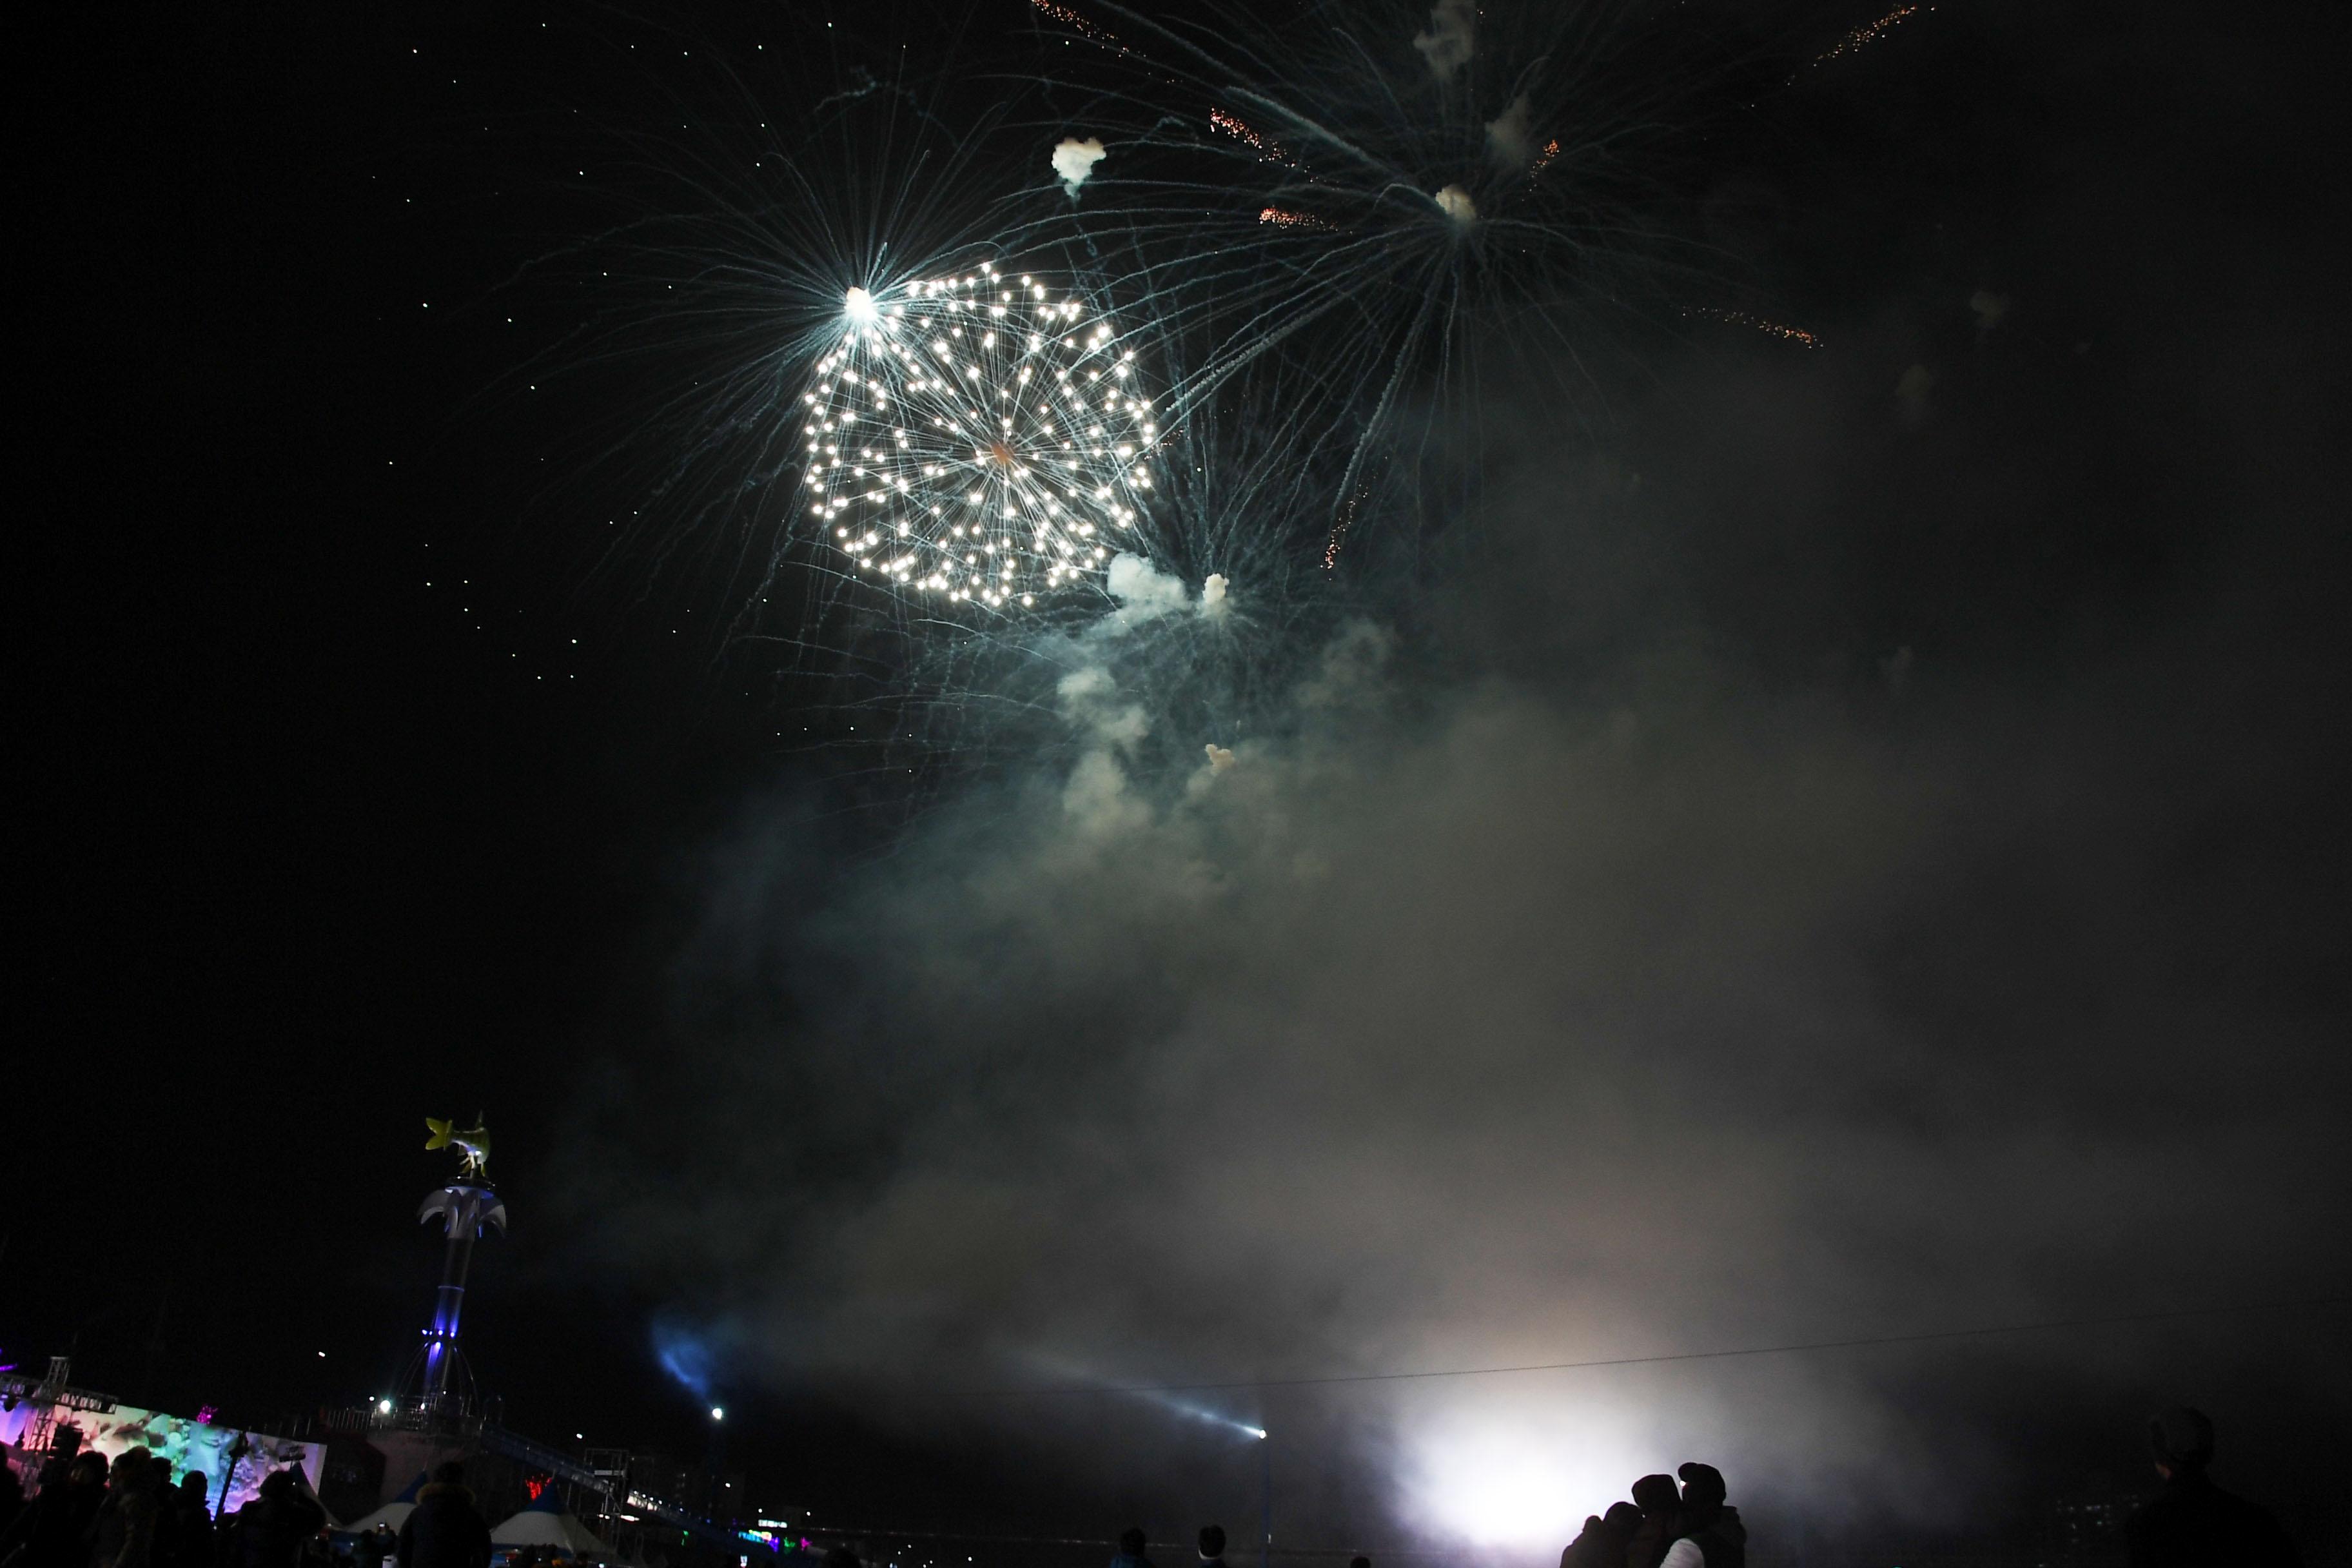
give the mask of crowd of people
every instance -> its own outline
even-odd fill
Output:
[[[0,1464],[0,1568],[323,1568],[327,1515],[293,1469],[270,1473],[253,1501],[216,1522],[207,1504],[207,1478],[198,1470],[174,1477],[167,1460],[133,1447],[109,1460],[89,1450],[56,1458],[45,1468],[37,1495],[26,1501],[14,1469]],[[2212,1423],[2199,1411],[2180,1407],[2154,1417],[2147,1431],[2162,1490],[2127,1520],[2124,1533],[2129,1568],[2295,1568],[2294,1548],[2269,1512],[2219,1488],[2207,1474],[2215,1446]],[[1649,1474],[1632,1484],[1631,1496],[1586,1519],[1581,1531],[1561,1552],[1559,1568],[1745,1568],[1748,1532],[1719,1469],[1688,1461],[1673,1475]],[[493,1554],[489,1529],[464,1480],[464,1463],[449,1460],[438,1467],[395,1537],[386,1527],[362,1534],[351,1554],[356,1568],[488,1568]],[[1153,1568],[1141,1528],[1124,1531],[1108,1568]],[[1224,1568],[1225,1531],[1211,1524],[1197,1534],[1198,1568]],[[825,1568],[861,1568],[854,1551],[839,1546],[824,1556]],[[1360,1555],[1349,1568],[1371,1568]]]
[[[12,1469],[0,1481],[0,1563],[10,1568],[297,1568],[307,1544],[325,1527],[325,1514],[290,1470],[269,1475],[254,1501],[217,1522],[208,1503],[208,1477],[194,1469],[174,1477],[169,1461],[134,1446],[108,1460],[97,1452],[82,1451],[52,1461],[35,1497],[26,1501]]]
[[[14,1468],[0,1464],[0,1568],[329,1568],[346,1560],[354,1568],[488,1568],[493,1552],[488,1526],[463,1480],[463,1464],[450,1461],[440,1468],[396,1536],[388,1527],[361,1533],[340,1556],[328,1548],[328,1516],[296,1471],[285,1468],[265,1477],[254,1500],[216,1521],[208,1504],[208,1478],[194,1469],[174,1478],[169,1462],[136,1446],[109,1460],[89,1450],[55,1458],[44,1469],[36,1495],[27,1500]]]
[[[2147,1432],[2161,1489],[2126,1520],[2118,1554],[2132,1568],[2294,1568],[2299,1560],[2288,1538],[2270,1512],[2218,1487],[2207,1472],[2214,1452],[2214,1426],[2202,1413],[2183,1406],[2152,1418]],[[1632,1483],[1630,1496],[1585,1519],[1580,1533],[1560,1553],[1560,1568],[1745,1568],[1748,1533],[1737,1508],[1728,1503],[1726,1478],[1713,1465],[1687,1461],[1673,1476],[1652,1473]],[[1125,1530],[1108,1568],[1152,1568],[1141,1528]],[[1197,1568],[1224,1568],[1225,1531],[1213,1524],[1199,1531]],[[861,1568],[855,1555],[843,1551],[827,1556],[825,1568]],[[1349,1568],[1372,1568],[1369,1557],[1356,1556]]]
[[[1633,1482],[1630,1500],[1612,1502],[1602,1514],[1588,1516],[1580,1534],[1561,1552],[1560,1568],[1744,1568],[1747,1531],[1737,1509],[1727,1504],[1726,1479],[1714,1466],[1690,1461],[1679,1466],[1675,1476],[1650,1474]]]

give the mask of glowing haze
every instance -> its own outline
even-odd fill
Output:
[[[709,1289],[745,1374],[840,1385],[874,1414],[973,1422],[1052,1453],[1059,1473],[1181,1486],[1182,1458],[1242,1436],[1106,1388],[1651,1355],[2143,1310],[2182,1299],[2165,1258],[2193,1258],[2199,1276],[2273,1292],[2315,1203],[2341,1200],[2326,1091],[2283,1100],[2265,1087],[2289,1069],[2341,1084],[2259,962],[2216,996],[2179,957],[2208,936],[2173,900],[2115,900],[2105,867],[2210,815],[2242,785],[2177,755],[2165,789],[2146,782],[2165,736],[2243,721],[2232,682],[2188,683],[2149,715],[2081,695],[1954,697],[1916,741],[1872,731],[1810,696],[1750,693],[1731,668],[1659,656],[1574,700],[1527,678],[1433,687],[1391,670],[1387,636],[1360,626],[1299,672],[1288,729],[1165,782],[1139,778],[1129,761],[1160,720],[1100,675],[1062,681],[1081,755],[943,811],[887,862],[820,897],[804,854],[821,817],[762,809],[714,857],[707,921],[678,973],[677,1047],[635,1062],[614,1106],[630,1138],[680,1128],[634,1179],[622,1161],[589,1173],[622,1258]],[[1548,1548],[1638,1475],[1705,1458],[1733,1477],[1734,1500],[1957,1515],[1980,1479],[2011,1392],[2065,1388],[2131,1414],[2148,1402],[2143,1340],[2126,1332],[1580,1372],[1170,1395],[1273,1435],[1276,1465],[1347,1455],[1373,1491],[1318,1505],[1323,1523]],[[2166,1375],[2222,1375],[2260,1324],[2169,1330]],[[1040,1385],[1071,1397],[942,1405],[940,1390]],[[2238,1046],[2225,1064],[2202,1048],[2224,1017]],[[2185,1159],[2175,1116],[2193,1102],[2200,1120]]]

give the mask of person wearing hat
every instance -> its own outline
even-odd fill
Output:
[[[2294,1568],[2299,1560],[2290,1541],[2268,1510],[2218,1488],[2206,1474],[2215,1447],[2212,1423],[2201,1411],[2179,1406],[2153,1417],[2147,1427],[2155,1467],[2164,1484],[2158,1497],[2139,1508],[2125,1522],[2130,1568],[2226,1568],[2240,1563]]]
[[[1654,1473],[1637,1479],[1630,1489],[1633,1501],[1641,1515],[1629,1534],[1625,1555],[1626,1568],[1659,1568],[1672,1543],[1680,1532],[1680,1500],[1674,1477]]]
[[[1687,1461],[1676,1470],[1682,1480],[1679,1531],[1663,1560],[1662,1568],[1744,1568],[1745,1530],[1736,1509],[1726,1505],[1727,1487],[1720,1471],[1709,1465]]]

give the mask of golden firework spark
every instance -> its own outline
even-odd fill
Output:
[[[1130,53],[1115,35],[1101,27],[1073,9],[1054,0],[1031,0],[1033,8],[1046,16],[1074,29],[1090,41],[1113,49],[1122,56]]]
[[[1270,205],[1262,209],[1259,217],[1261,224],[1307,232],[1337,232],[1337,226],[1327,220],[1311,214]]]
[[[1923,10],[1932,12],[1935,6],[1909,4],[1899,6],[1874,21],[1853,28],[1830,48],[1808,63],[1806,69],[1815,68],[1831,60],[1854,53],[1877,39],[1906,19]],[[1792,84],[1801,72],[1791,76],[1790,79]]]
[[[1797,343],[1808,349],[1817,349],[1823,345],[1817,334],[1801,328],[1737,310],[1701,307],[1685,311],[1685,315],[1712,319],[1744,327]]]
[[[1263,135],[1238,117],[1221,108],[1212,107],[1209,122],[1215,129],[1245,143],[1257,153],[1262,160],[1295,169],[1298,166],[1293,155],[1279,142]]]

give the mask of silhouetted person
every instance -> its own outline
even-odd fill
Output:
[[[400,1530],[397,1555],[402,1568],[488,1568],[492,1548],[488,1528],[464,1480],[464,1467],[461,1461],[446,1461],[435,1469],[433,1482],[420,1489],[415,1506]]]
[[[238,1510],[228,1527],[222,1568],[297,1568],[307,1542],[325,1526],[325,1516],[319,1505],[310,1500],[290,1470],[277,1470],[264,1478],[255,1500]]]
[[[89,1534],[97,1513],[105,1500],[106,1463],[97,1453],[78,1453],[57,1476],[46,1480],[37,1496],[25,1507],[0,1540],[0,1562],[17,1552],[10,1568],[87,1568],[89,1553]]]
[[[1350,1558],[1349,1568],[1371,1568],[1370,1559],[1367,1556],[1359,1555]]]
[[[5,1538],[18,1515],[24,1509],[26,1502],[21,1480],[13,1463],[0,1455],[0,1538]]]
[[[1122,1531],[1118,1539],[1118,1552],[1111,1561],[1110,1568],[1153,1568],[1145,1553],[1148,1540],[1145,1531],[1139,1527],[1129,1527]]]
[[[1669,1548],[1680,1533],[1680,1493],[1674,1478],[1661,1473],[1643,1477],[1632,1486],[1632,1499],[1641,1516],[1629,1536],[1625,1558],[1627,1568],[1660,1568]]]
[[[177,1487],[158,1498],[173,1520],[167,1568],[215,1568],[215,1532],[208,1501],[208,1478],[201,1471],[188,1471],[180,1476]]]
[[[1592,1543],[1596,1531],[1602,1522],[1601,1515],[1588,1515],[1577,1537],[1562,1549],[1559,1568],[1575,1568],[1582,1560],[1584,1552]]]
[[[1562,1552],[1560,1568],[1623,1568],[1633,1532],[1643,1518],[1639,1508],[1622,1500],[1612,1503],[1602,1515],[1588,1516],[1582,1531]]]
[[[2231,1568],[2241,1563],[2292,1568],[2299,1562],[2293,1545],[2269,1511],[2216,1487],[2206,1474],[2214,1448],[2213,1425],[2201,1412],[2184,1407],[2166,1411],[2148,1423],[2155,1468],[2165,1483],[2158,1497],[2133,1512],[2125,1526],[2130,1568]]]
[[[1726,1484],[1718,1469],[1702,1463],[1687,1462],[1677,1468],[1683,1485],[1680,1499],[1680,1529],[1664,1561],[1664,1568],[1744,1568],[1745,1530],[1736,1509],[1725,1505]]]
[[[152,1454],[142,1447],[132,1447],[116,1457],[110,1475],[107,1494],[96,1516],[93,1527],[91,1568],[151,1568],[157,1531],[158,1513],[156,1471]]]
[[[1198,1534],[1198,1556],[1202,1568],[1225,1568],[1223,1556],[1226,1544],[1226,1535],[1221,1526],[1211,1524],[1202,1528]]]

